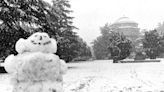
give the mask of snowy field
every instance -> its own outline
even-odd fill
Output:
[[[65,92],[164,92],[164,64],[163,60],[159,63],[121,63],[117,63],[113,64],[110,60],[101,60],[97,61],[92,61],[80,63],[69,63],[68,66],[70,67],[66,75],[64,75],[64,86]],[[12,88],[9,84],[9,80],[10,76],[8,75],[1,75],[0,80],[0,92],[11,92],[11,88]]]

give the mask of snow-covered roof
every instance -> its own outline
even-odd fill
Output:
[[[127,17],[122,17],[120,18],[113,23],[114,24],[127,23],[133,23],[137,24],[138,23],[134,21]]]
[[[137,28],[139,27],[127,26],[121,26],[118,28]]]

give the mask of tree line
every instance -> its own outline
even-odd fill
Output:
[[[110,24],[104,24],[106,25],[100,28],[101,34],[98,38],[93,41],[93,46],[94,52],[96,59],[112,59],[115,61],[113,62],[127,58],[135,58],[134,54],[132,53],[138,54],[145,53],[141,56],[145,56],[145,58],[155,59],[155,58],[159,57],[163,57],[164,49],[164,34],[162,33],[164,30],[161,30],[164,28],[163,24],[159,24],[159,25],[156,29],[147,31],[145,31],[141,37],[140,36],[139,41],[133,41],[128,38],[123,34],[115,31],[112,28],[111,30]],[[143,45],[141,47],[139,45],[139,44]],[[140,48],[140,49],[139,51],[137,48]]]

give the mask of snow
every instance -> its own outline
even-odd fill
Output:
[[[158,62],[154,63],[153,62],[149,63],[111,63],[111,60],[106,60],[92,61],[77,63],[68,63],[69,69],[65,75],[64,76],[64,86],[65,92],[164,92],[164,65],[163,60],[162,58],[162,62]],[[9,82],[10,75],[5,74],[7,75],[1,75],[0,80],[0,92],[11,92],[12,87]]]

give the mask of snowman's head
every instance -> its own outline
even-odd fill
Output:
[[[52,53],[56,53],[57,49],[57,43],[55,39],[51,38],[50,38],[48,34],[44,32],[37,32],[31,35],[31,36],[26,39],[22,39],[21,37],[21,39],[17,41],[16,46],[16,50],[18,53],[29,52],[39,52]]]
[[[38,32],[33,34],[27,39],[31,44],[41,46],[42,44],[42,46],[51,44],[51,40],[48,34],[46,33],[44,33]]]

